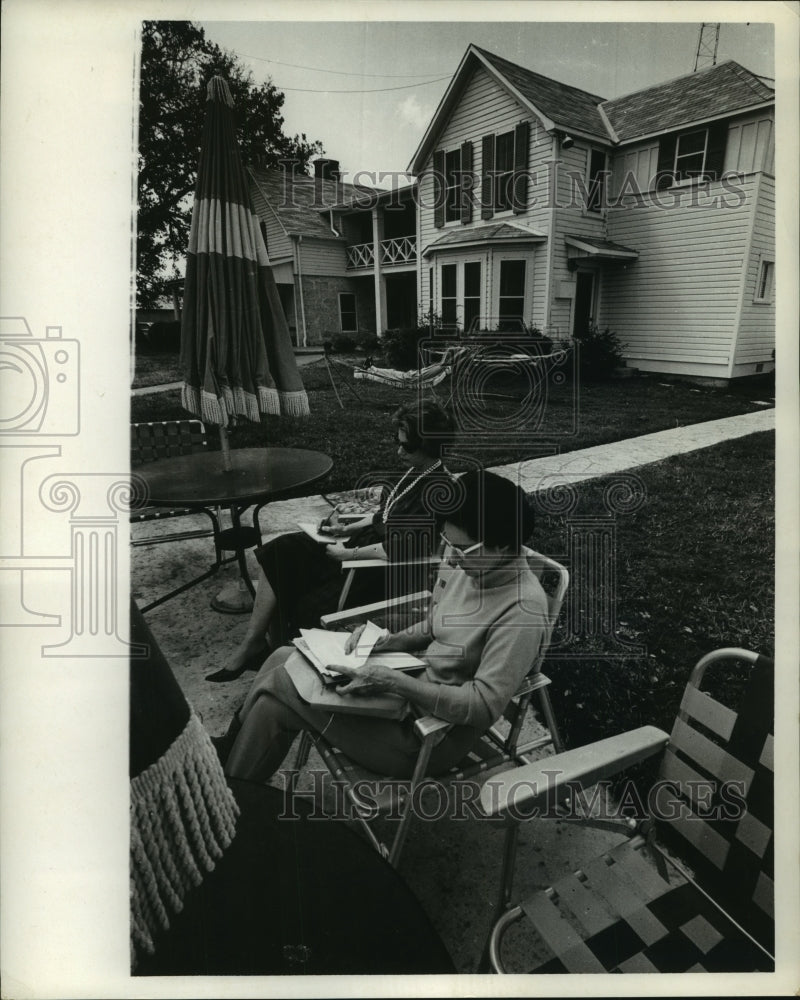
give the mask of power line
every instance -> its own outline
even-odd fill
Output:
[[[311,66],[297,64],[293,64],[269,58],[237,53],[240,58],[250,59],[259,61],[272,63],[283,66],[332,74],[363,77],[366,76],[380,78],[393,78],[420,79],[433,74],[380,74],[364,73],[348,71],[340,71]]]
[[[339,90],[323,89],[296,88],[279,86],[280,91],[288,91],[312,93],[351,94],[373,93],[415,88],[450,79],[449,75],[435,79],[426,81],[420,83],[416,83],[384,88]]]

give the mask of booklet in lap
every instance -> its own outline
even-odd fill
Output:
[[[402,697],[390,694],[369,695],[339,694],[336,688],[326,687],[318,671],[298,650],[285,661],[284,668],[291,679],[300,698],[313,707],[332,712],[366,715],[374,717],[400,720],[409,712],[409,705]]]
[[[323,629],[300,629],[300,637],[293,642],[318,672],[324,685],[329,685],[341,682],[343,675],[335,670],[335,664],[342,664],[358,669],[368,660],[372,663],[379,663],[394,669],[410,670],[425,667],[425,662],[410,654],[397,652],[373,653],[374,646],[387,632],[371,622],[367,622],[355,649],[345,654],[345,646],[351,635],[347,632],[330,631]]]

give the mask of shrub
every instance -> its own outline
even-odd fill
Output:
[[[162,321],[152,323],[147,333],[147,339],[150,350],[154,352],[173,353],[180,351],[181,339],[181,321]]]
[[[375,334],[371,332],[367,332],[359,335],[357,343],[358,349],[366,353],[371,354],[377,352],[379,350],[380,344]]]
[[[330,342],[334,351],[341,354],[350,354],[356,351],[357,344],[355,334],[343,333],[333,335]]]
[[[591,325],[583,334],[576,334],[575,339],[579,346],[579,355],[581,375],[588,380],[600,381],[608,379],[614,369],[624,364],[623,350],[627,345],[622,344],[617,335],[608,328],[602,331],[595,325]]]
[[[420,364],[418,348],[419,341],[430,336],[430,330],[428,326],[417,326],[386,330],[383,335],[381,345],[389,367],[403,370],[416,369]]]

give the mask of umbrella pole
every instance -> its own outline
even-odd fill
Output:
[[[226,426],[220,426],[220,440],[223,459],[223,469],[226,471],[231,471],[232,467],[231,461],[229,440]]]

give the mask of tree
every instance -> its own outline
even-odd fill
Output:
[[[324,152],[320,141],[309,141],[304,133],[290,137],[283,134],[284,120],[280,113],[285,96],[269,81],[257,87],[250,72],[232,55],[206,39],[203,29],[187,21],[150,21],[143,24],[138,133],[137,301],[140,307],[154,307],[164,294],[169,280],[178,276],[177,261],[185,256],[191,215],[191,198],[195,185],[201,135],[206,113],[206,84],[216,74],[222,75],[228,82],[234,100],[239,144],[244,160],[272,167],[285,158],[298,162],[298,170],[305,171],[311,156]]]

